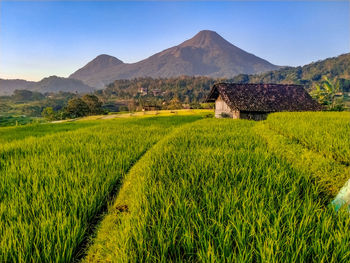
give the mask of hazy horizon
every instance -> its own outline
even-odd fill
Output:
[[[192,37],[202,30],[213,30],[234,45],[276,65],[287,66],[301,66],[309,63],[349,52],[350,42],[350,30],[349,25],[350,13],[348,1],[328,2],[236,2],[95,2],[72,1],[60,2],[23,2],[1,1],[0,10],[0,78],[9,79],[23,79],[36,81],[52,75],[66,77],[100,54],[107,54],[116,57],[126,63],[133,63],[144,59],[158,52],[176,45]]]

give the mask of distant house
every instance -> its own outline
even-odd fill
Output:
[[[153,96],[157,96],[161,95],[161,90],[159,89],[154,89],[152,90]]]
[[[147,95],[148,93],[148,88],[146,87],[140,87],[139,89],[139,93],[141,93],[141,95]]]
[[[268,113],[286,111],[313,111],[322,110],[322,107],[315,101],[311,97],[301,85],[267,84],[242,84],[218,83],[213,86],[206,101],[209,102],[215,102],[215,117],[219,118],[226,117],[237,119],[242,119],[261,120],[266,119]]]
[[[156,111],[161,110],[162,107],[158,105],[144,105],[142,109],[142,111]]]

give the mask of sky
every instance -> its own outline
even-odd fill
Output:
[[[201,30],[213,30],[233,44],[246,51],[277,65],[297,66],[350,52],[350,1],[266,1],[223,1],[196,1],[192,2],[154,1],[149,2],[137,1],[124,2],[120,1],[36,1],[9,1],[0,0],[0,78],[13,79],[39,80],[52,75],[66,77],[100,54],[106,54],[114,56],[126,63],[135,63],[167,48],[177,45],[193,36]]]

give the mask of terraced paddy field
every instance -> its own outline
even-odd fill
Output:
[[[346,206],[336,213],[330,202],[349,178],[349,151],[350,113],[284,113],[272,114],[264,122],[206,118],[209,112],[193,112],[174,116],[144,116],[106,120],[92,120],[70,123],[46,124],[0,129],[0,191],[0,262],[7,262],[148,262],[210,262],[350,262],[350,219]]]

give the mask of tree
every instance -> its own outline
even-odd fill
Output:
[[[38,92],[34,92],[27,90],[15,90],[12,96],[12,98],[16,101],[28,101],[41,100],[45,98],[46,97],[42,94]]]
[[[90,111],[89,107],[85,101],[84,101],[80,98],[73,98],[69,100],[67,105],[65,109],[65,116],[69,118],[76,118],[86,116],[88,115]]]
[[[42,114],[42,115],[46,120],[51,121],[56,119],[55,113],[52,107],[47,107],[43,109]]]
[[[327,76],[323,76],[322,81],[320,84],[315,84],[313,90],[311,91],[311,95],[316,99],[317,99],[320,104],[325,105],[327,106],[329,110],[343,110],[343,97],[340,92],[341,92],[340,83],[338,79],[334,82],[330,81]]]
[[[84,101],[87,105],[89,109],[89,115],[101,114],[104,112],[102,108],[102,103],[97,96],[93,95],[92,95],[87,94],[82,97],[82,101]]]
[[[180,98],[174,97],[170,102],[167,108],[170,110],[181,109],[183,108],[181,103],[179,99]]]

